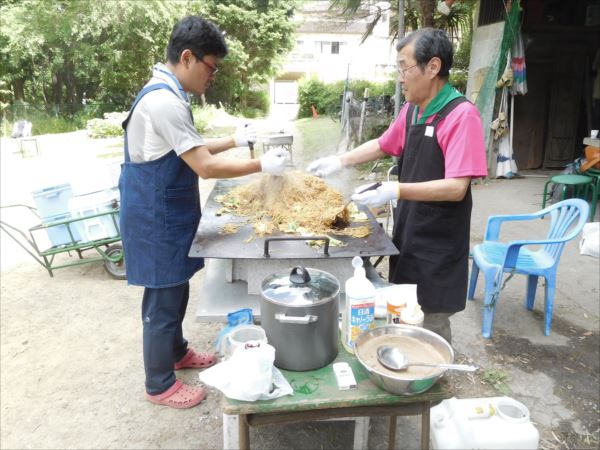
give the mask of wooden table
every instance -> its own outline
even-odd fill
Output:
[[[224,448],[236,448],[236,437],[241,449],[249,449],[249,426],[256,426],[341,418],[352,418],[356,421],[354,444],[354,448],[367,448],[369,416],[390,416],[388,448],[393,449],[395,444],[396,416],[421,415],[421,449],[429,448],[430,409],[432,405],[453,396],[447,383],[442,379],[429,390],[421,394],[412,396],[399,396],[381,390],[370,381],[367,373],[354,356],[341,349],[335,361],[321,369],[304,372],[281,371],[294,389],[294,394],[269,401],[246,402],[233,400],[222,397]],[[357,389],[339,391],[332,368],[333,363],[342,361],[349,362],[357,382]]]

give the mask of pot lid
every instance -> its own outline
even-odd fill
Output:
[[[338,295],[340,289],[338,280],[332,275],[324,271],[300,266],[296,266],[290,271],[284,271],[273,274],[265,278],[262,284],[262,294],[265,299],[272,302],[289,306],[309,306],[326,302]]]

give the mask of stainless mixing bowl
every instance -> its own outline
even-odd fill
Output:
[[[409,337],[431,344],[444,358],[444,363],[454,363],[454,353],[452,348],[446,340],[437,334],[423,328],[404,324],[402,325],[390,325],[378,327],[370,331],[360,334],[355,342],[355,355],[363,367],[367,370],[370,380],[380,388],[392,393],[402,395],[415,395],[426,391],[431,388],[444,373],[448,369],[440,369],[430,376],[425,378],[418,379],[403,377],[403,372],[400,371],[393,375],[388,372],[384,372],[368,365],[360,356],[362,346],[375,337],[388,334],[392,334]]]

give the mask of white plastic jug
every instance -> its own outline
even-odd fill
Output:
[[[432,449],[537,449],[539,442],[539,433],[530,420],[529,411],[525,405],[509,397],[491,397],[487,398],[459,399],[453,398],[444,401],[431,409],[431,432],[430,437]]]
[[[262,327],[255,325],[241,325],[236,327],[224,337],[223,354],[224,358],[227,359],[232,355],[237,348],[246,346],[255,347],[262,345],[267,344],[267,339],[265,331]]]

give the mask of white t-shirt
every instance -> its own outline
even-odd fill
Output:
[[[204,145],[204,141],[195,128],[191,115],[189,103],[172,78],[164,72],[170,72],[164,64],[159,63],[154,66],[153,76],[146,86],[158,83],[166,83],[171,86],[175,94],[167,89],[159,89],[148,93],[140,100],[133,113],[127,127],[127,135],[130,158],[132,162],[145,162],[158,159],[173,150],[179,155],[195,147]]]

